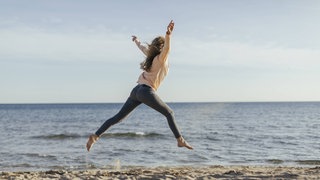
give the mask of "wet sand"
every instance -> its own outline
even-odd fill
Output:
[[[56,170],[32,172],[0,172],[0,179],[62,179],[66,180],[71,179],[75,180],[78,179],[113,179],[111,180],[120,179],[162,179],[166,180],[175,179],[248,179],[320,179],[320,166],[308,167],[286,167],[250,166],[216,166],[194,167],[185,166],[187,167],[158,167],[154,168],[142,167],[136,167],[124,168],[120,170],[92,170],[78,171]]]

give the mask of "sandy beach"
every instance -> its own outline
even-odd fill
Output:
[[[248,166],[217,166],[195,167],[187,167],[158,167],[154,168],[140,167],[132,167],[119,170],[94,170],[76,171],[56,170],[33,172],[0,172],[0,179],[75,179],[147,179],[162,179],[166,180],[171,179],[320,179],[320,166],[310,167],[288,167]]]

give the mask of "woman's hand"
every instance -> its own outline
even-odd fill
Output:
[[[174,28],[174,23],[172,19],[167,27],[167,31],[166,34],[168,35],[172,35],[171,34]]]
[[[138,38],[136,36],[132,35],[132,41],[134,41]]]

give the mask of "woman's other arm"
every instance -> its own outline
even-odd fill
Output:
[[[147,56],[148,54],[148,50],[145,46],[141,45],[141,43],[136,36],[133,35],[132,37],[132,41],[134,41],[138,48]]]

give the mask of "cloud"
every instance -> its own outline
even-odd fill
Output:
[[[115,61],[121,59],[130,59],[127,52],[132,50],[130,36],[110,31],[104,31],[92,29],[64,32],[62,31],[51,31],[46,29],[24,26],[26,27],[17,27],[2,29],[0,29],[0,37],[1,41],[0,46],[0,55],[1,59],[16,60],[26,60],[30,59],[37,60],[70,61]]]
[[[318,60],[320,56],[320,50],[301,48],[288,48],[277,46],[277,43],[270,43],[263,45],[256,45],[244,42],[207,41],[194,39],[185,39],[181,38],[173,42],[174,53],[176,57],[176,61],[182,63],[194,64],[217,65],[236,66],[263,67],[298,68],[311,68],[315,66],[319,67],[320,63]]]
[[[136,49],[130,39],[131,34],[127,34],[123,32],[117,32],[104,26],[86,27],[74,28],[67,31],[47,29],[20,25],[19,26],[0,29],[0,56],[2,60],[17,60],[21,61],[26,60],[59,61],[100,61],[111,62],[115,61],[130,62],[135,59],[144,57],[135,51]],[[170,58],[173,58],[175,63],[180,63],[194,65],[214,66],[219,65],[227,66],[248,67],[287,68],[291,68],[304,69],[320,67],[320,63],[318,60],[320,56],[320,50],[303,48],[293,48],[281,47],[275,42],[270,42],[263,45],[258,45],[245,42],[237,42],[218,40],[213,37],[207,39],[199,38],[188,38],[181,36],[173,37],[172,44],[172,49]]]

